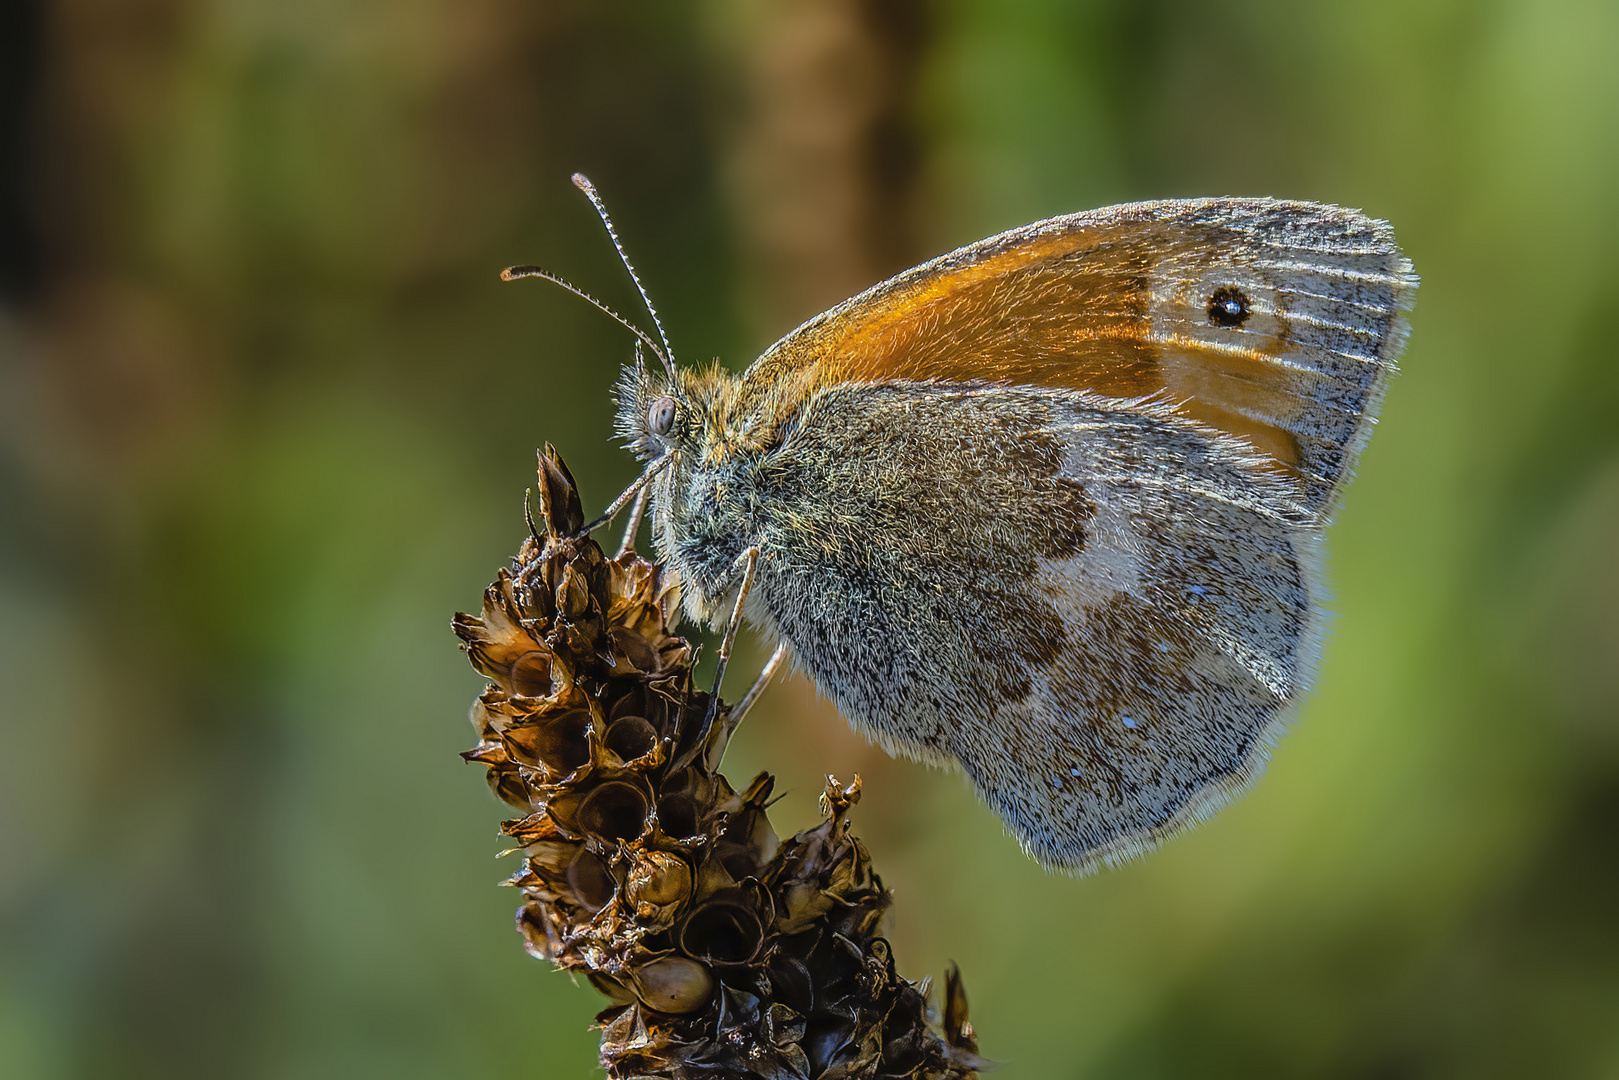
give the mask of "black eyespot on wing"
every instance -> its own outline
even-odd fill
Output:
[[[1251,314],[1251,305],[1246,295],[1239,289],[1226,285],[1216,290],[1209,299],[1207,314],[1210,323],[1217,326],[1232,328],[1243,326]]]

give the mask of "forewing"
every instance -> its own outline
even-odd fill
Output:
[[[790,404],[832,384],[917,380],[1072,388],[1124,401],[1153,395],[1184,415],[1244,440],[1292,482],[1299,504],[1319,515],[1329,510],[1368,433],[1407,331],[1402,316],[1417,282],[1386,224],[1338,207],[1276,200],[1209,199],[1131,204],[1039,222],[958,250],[889,280],[799,327],[766,352],[744,376],[744,392]]]

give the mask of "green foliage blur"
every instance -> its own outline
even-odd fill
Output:
[[[610,436],[609,391],[629,338],[560,289],[496,280],[507,263],[542,262],[633,316],[637,300],[569,173],[584,170],[602,191],[683,359],[742,364],[794,321],[917,259],[1044,216],[1145,197],[1268,194],[1348,204],[1392,221],[1423,280],[1401,374],[1330,539],[1337,617],[1317,692],[1253,795],[1146,860],[1081,881],[1045,875],[955,778],[882,759],[796,681],[772,689],[737,737],[728,771],[780,773],[779,830],[808,825],[824,772],[867,779],[855,824],[897,900],[890,929],[902,973],[916,979],[960,962],[984,1049],[1014,1078],[1343,1077],[1619,1077],[1619,360],[1602,321],[1619,311],[1619,7],[1606,0],[1368,0],[1339,4],[1101,0],[543,0],[65,0],[19,5],[0,34],[6,114],[5,291],[0,310],[0,1075],[8,1077],[568,1077],[593,1075],[599,995],[521,953],[495,827],[503,812],[458,753],[474,741],[462,717],[480,685],[447,629],[518,544],[536,444],[555,442],[598,507],[634,474]],[[819,55],[857,57],[847,74],[796,76]],[[853,88],[805,106],[793,87]],[[821,218],[849,190],[864,211]]]

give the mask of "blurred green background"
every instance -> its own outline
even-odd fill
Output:
[[[535,445],[556,442],[598,507],[634,474],[609,438],[609,388],[630,342],[604,318],[554,288],[496,281],[502,265],[538,261],[632,312],[635,297],[569,173],[583,169],[601,188],[683,358],[741,364],[796,321],[921,258],[1043,216],[1153,196],[1263,194],[1346,203],[1392,221],[1422,277],[1410,350],[1331,539],[1338,614],[1319,690],[1253,796],[1146,860],[1081,881],[1049,876],[1024,858],[958,778],[886,761],[795,682],[774,688],[740,733],[728,771],[777,770],[783,833],[811,823],[823,772],[867,779],[856,822],[897,901],[890,928],[902,971],[915,979],[960,961],[983,1045],[1011,1077],[1619,1077],[1619,367],[1611,341],[1619,297],[1619,8],[1609,0],[1373,0],[1345,4],[921,0],[38,0],[8,4],[0,30],[0,288],[0,1074],[9,1077],[585,1077],[594,1071],[596,994],[522,955],[495,854],[501,809],[457,753],[474,741],[463,717],[479,685],[447,629],[518,543]]]

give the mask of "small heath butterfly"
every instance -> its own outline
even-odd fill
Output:
[[[1290,711],[1307,690],[1322,648],[1322,536],[1371,428],[1403,342],[1416,279],[1387,224],[1336,206],[1266,199],[1213,198],[1136,203],[1045,220],[975,243],[885,281],[791,331],[743,372],[676,367],[669,347],[636,330],[663,367],[628,367],[619,382],[617,431],[648,467],[614,507],[648,500],[656,554],[677,575],[690,616],[727,627],[721,664],[742,618],[780,646],[765,676],[788,654],[855,727],[893,754],[961,770],[1037,861],[1076,874],[1135,855],[1209,814],[1255,780]]]

